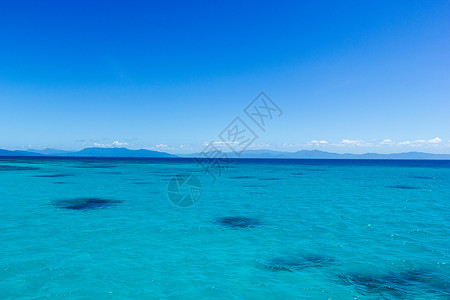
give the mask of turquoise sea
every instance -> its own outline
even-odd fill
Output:
[[[195,160],[183,159],[0,158],[0,299],[334,299],[450,299],[450,161],[328,160],[235,160],[214,182]],[[201,198],[191,207],[178,207],[168,199],[168,188],[174,175],[186,173],[194,175],[201,183]],[[183,187],[179,193],[189,193],[191,189]]]

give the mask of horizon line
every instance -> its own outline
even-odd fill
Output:
[[[167,154],[175,156],[174,158],[203,158],[200,155],[203,151],[188,153],[175,153],[166,151],[152,150],[143,148],[137,149],[131,149],[124,147],[87,147],[80,150],[64,150],[52,148],[47,148],[40,150],[35,149],[19,150],[14,150],[0,149],[2,151],[17,153],[24,152],[37,155],[22,155],[18,154],[13,156],[5,155],[5,156],[0,153],[0,157],[106,157],[104,156],[87,155],[85,156],[71,156],[70,153],[77,153],[87,149],[106,150],[110,150],[114,149],[132,151],[146,151],[164,154]],[[233,159],[240,158],[250,159],[252,157],[239,157],[246,153],[263,152],[259,154],[264,154],[264,151],[274,152],[276,154],[295,154],[301,152],[311,153],[312,152],[317,152],[325,154],[357,156],[374,155],[380,156],[401,155],[413,154],[437,156],[450,156],[448,153],[433,153],[418,151],[395,152],[389,153],[380,153],[374,152],[356,153],[346,152],[342,153],[325,151],[317,149],[304,149],[296,151],[284,151],[268,149],[250,149],[245,151],[238,155],[232,151],[227,152],[220,150],[213,150],[216,151],[220,151],[226,154],[231,155]],[[328,159],[335,159],[333,158],[314,158],[316,157],[308,158],[282,157],[253,157],[256,159]],[[40,152],[46,150],[61,151],[62,153],[45,154]],[[118,157],[127,158],[125,157],[133,158],[133,156],[116,156]],[[396,159],[403,159],[401,158],[393,158]]]

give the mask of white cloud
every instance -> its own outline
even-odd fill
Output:
[[[111,146],[112,145],[104,144],[97,143],[95,141],[94,145],[95,147],[106,148]]]
[[[362,140],[355,140],[343,139],[342,141],[335,145],[338,146],[342,146],[361,147],[372,147],[374,143]]]
[[[181,144],[178,146],[178,150],[181,151],[182,151],[186,152],[191,151],[191,152],[197,149],[193,148],[190,144]]]
[[[240,143],[238,142],[224,142],[218,141],[220,142],[212,142],[215,146],[230,145],[235,145]]]
[[[392,141],[393,140],[387,139],[385,139],[378,144],[379,145],[393,145],[396,143]]]
[[[316,147],[321,146],[325,146],[329,144],[328,141],[324,140],[313,140],[309,142],[304,146],[311,146]]]
[[[351,140],[345,139],[341,141],[340,144],[349,145],[353,145],[359,142],[355,140]]]
[[[155,146],[156,148],[161,149],[166,149],[170,147],[166,144],[159,144]]]
[[[170,146],[166,144],[157,144],[157,145],[149,147],[143,147],[143,149],[151,150],[156,151],[170,151],[177,150],[177,148],[175,147]]]
[[[327,144],[329,143],[325,140],[319,140],[321,141],[318,140],[314,140],[310,142],[313,144]]]
[[[202,146],[205,148],[209,147],[209,148],[213,147],[218,149],[221,150],[227,150],[230,148],[227,148],[235,145],[239,145],[239,142],[228,142],[216,141],[212,141],[210,142],[204,142]]]
[[[258,144],[254,143],[256,144],[251,144],[249,147],[249,149],[262,150],[266,149],[270,149],[275,148],[275,147],[269,144],[265,143],[256,143]]]
[[[438,137],[435,138],[428,141],[428,142],[433,144],[437,144],[443,141]]]
[[[112,144],[112,146],[125,146],[129,145],[128,143],[124,142],[114,141]]]
[[[405,146],[409,147],[437,145],[442,143],[442,140],[438,137],[431,139],[427,140],[423,139],[413,140],[401,141],[397,142],[390,139],[384,139],[380,141],[374,140],[367,141],[361,140],[355,140],[345,139],[341,140],[338,144],[334,144],[334,145],[343,147],[347,146],[352,147],[371,147],[378,146],[376,147],[385,146]]]
[[[111,144],[103,143],[94,142],[94,147],[107,148],[117,147],[121,147],[129,145],[128,143],[124,142],[115,141]]]
[[[403,146],[417,146],[432,145],[436,145],[441,143],[443,141],[438,137],[428,140],[426,140],[420,139],[421,140],[403,141],[398,143],[398,145]]]

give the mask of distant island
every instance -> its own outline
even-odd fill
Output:
[[[163,157],[178,157],[175,155],[163,152],[153,151],[144,149],[136,150],[132,150],[125,148],[105,148],[93,147],[91,148],[86,148],[82,150],[78,151],[67,151],[54,149],[50,149],[38,150],[30,149],[26,151],[14,151],[4,150],[0,149],[0,156],[23,156],[60,157],[128,157],[132,158],[141,157],[152,157],[156,158]]]
[[[359,154],[344,153],[344,154],[335,153],[316,150],[303,150],[295,152],[288,152],[268,150],[247,150],[240,155],[239,158],[255,158],[278,159],[436,159],[445,160],[450,159],[450,154],[435,154],[419,152],[410,152],[386,154],[371,153]],[[183,157],[201,157],[199,153],[188,155],[180,155]],[[238,156],[234,153],[226,153],[231,158],[238,158]]]
[[[287,152],[268,150],[247,150],[239,156],[231,152],[226,153],[229,158],[244,158],[267,159],[425,159],[446,160],[450,159],[450,154],[435,154],[420,152],[410,152],[386,154],[371,153],[357,154],[343,153],[345,154],[334,153],[317,150],[303,150],[295,152]],[[105,148],[94,147],[76,151],[69,151],[54,149],[48,149],[40,150],[30,149],[25,151],[17,150],[13,151],[0,149],[0,157],[80,157],[107,157],[130,158],[188,158],[203,157],[201,153],[183,154],[176,155],[164,152],[154,151],[144,149],[136,150],[132,150],[125,148]]]

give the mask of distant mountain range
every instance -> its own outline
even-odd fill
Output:
[[[445,160],[450,159],[450,154],[434,154],[419,152],[411,152],[388,154],[367,153],[365,154],[352,154],[348,153],[342,154],[328,152],[317,150],[305,150],[294,152],[287,152],[268,150],[247,150],[239,156],[231,152],[227,154],[229,158],[290,159],[441,159]],[[168,153],[142,149],[138,150],[132,150],[125,148],[97,148],[88,148],[78,151],[69,151],[54,149],[48,149],[40,150],[30,149],[26,151],[21,151],[17,150],[13,151],[0,149],[0,156],[14,156],[18,157],[29,156],[72,157],[151,157],[155,158],[166,157],[184,157],[188,158],[199,157],[204,157],[199,153],[176,155]]]
[[[268,150],[247,150],[239,156],[231,152],[226,154],[230,158],[258,158],[281,159],[450,159],[450,154],[434,154],[419,152],[411,152],[388,154],[367,153],[365,154],[352,154],[348,153],[342,154],[328,152],[317,150],[303,150],[295,152],[287,152]],[[205,157],[198,153],[186,155],[179,155],[183,157]]]
[[[35,156],[36,154],[31,152],[25,151],[20,151],[18,150],[12,151],[0,149],[0,156]]]
[[[17,151],[0,150],[0,156],[52,156],[63,157],[156,157],[154,158],[163,157],[176,157],[178,156],[163,152],[153,151],[143,149],[137,150],[132,150],[125,148],[93,148],[86,148],[82,150],[78,151],[68,151],[53,149],[36,150],[32,149],[25,151]]]

